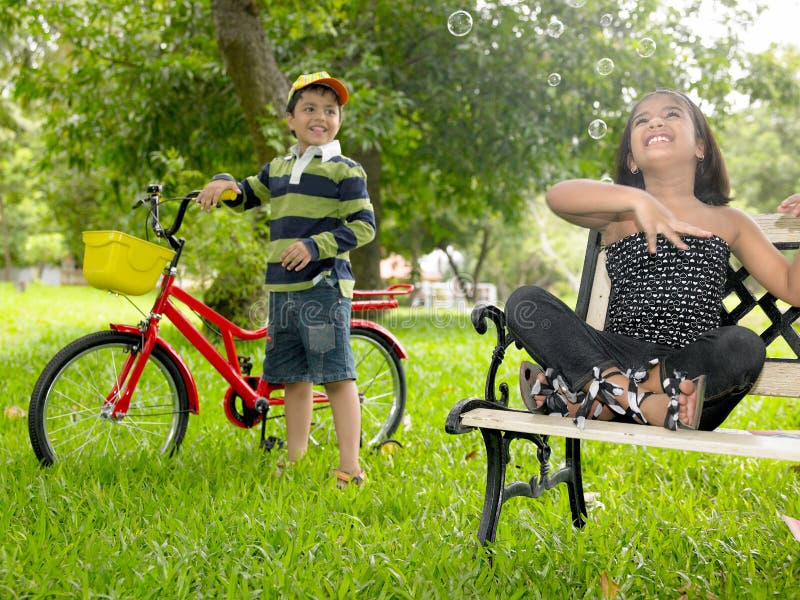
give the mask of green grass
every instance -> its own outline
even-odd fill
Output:
[[[258,431],[233,428],[219,406],[225,388],[179,340],[171,337],[195,373],[201,396],[201,415],[192,416],[182,450],[174,459],[147,456],[39,468],[28,441],[27,419],[5,414],[10,406],[25,408],[38,373],[59,348],[79,335],[107,327],[109,321],[137,322],[137,312],[122,299],[87,288],[32,287],[22,294],[0,283],[0,408],[0,598],[255,598],[278,597],[339,598],[603,598],[603,577],[621,586],[616,598],[800,598],[800,546],[780,519],[781,514],[800,517],[800,469],[791,463],[592,443],[584,443],[584,485],[595,496],[584,530],[571,527],[566,489],[561,486],[537,500],[514,498],[504,507],[490,563],[476,541],[486,468],[480,434],[445,435],[444,417],[459,398],[480,395],[494,337],[475,334],[465,313],[402,310],[384,320],[409,351],[407,420],[396,436],[405,446],[393,455],[365,454],[369,483],[365,490],[336,490],[329,472],[336,460],[335,448],[317,448],[282,477],[273,476],[280,454],[258,451]],[[728,421],[733,426],[800,429],[800,403],[796,400],[748,398]],[[524,479],[536,474],[535,455],[523,442],[516,442],[509,469]],[[511,349],[500,377],[515,389],[520,352]],[[562,460],[562,445],[554,445],[554,466]]]

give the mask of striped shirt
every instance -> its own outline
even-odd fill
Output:
[[[322,276],[331,275],[337,279],[343,296],[352,297],[354,277],[349,260],[349,251],[368,243],[375,236],[375,219],[372,205],[367,192],[366,175],[361,165],[341,155],[339,142],[335,140],[323,146],[311,146],[299,157],[299,145],[292,146],[290,154],[273,159],[258,175],[248,177],[238,183],[242,193],[237,199],[225,203],[239,210],[247,210],[264,204],[270,207],[270,240],[267,250],[266,285],[270,291],[296,291],[311,288]],[[311,254],[311,262],[301,271],[289,271],[281,265],[280,255],[289,246],[299,240],[304,241]]]

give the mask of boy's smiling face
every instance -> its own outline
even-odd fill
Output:
[[[334,140],[341,126],[341,111],[337,96],[332,90],[324,89],[310,89],[299,91],[301,95],[296,104],[293,113],[287,112],[286,119],[290,129],[295,133],[300,147],[301,156],[309,146],[320,146]]]

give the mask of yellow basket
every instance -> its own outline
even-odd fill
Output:
[[[83,231],[83,238],[85,246],[83,268],[83,274],[88,283],[94,287],[130,295],[142,295],[152,290],[156,284],[167,263],[174,255],[174,251],[118,231]]]

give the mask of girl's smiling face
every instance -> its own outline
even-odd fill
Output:
[[[669,94],[656,94],[641,101],[631,118],[631,131],[629,163],[632,170],[642,167],[646,170],[650,164],[656,164],[667,160],[689,164],[693,167],[699,158],[703,156],[703,143],[697,138],[695,125],[690,109],[682,100]]]
[[[322,89],[311,89],[302,91],[302,95],[297,102],[292,113],[286,112],[286,119],[289,127],[295,134],[299,142],[301,155],[310,146],[320,146],[334,140],[341,126],[341,111],[337,96],[332,90]]]

